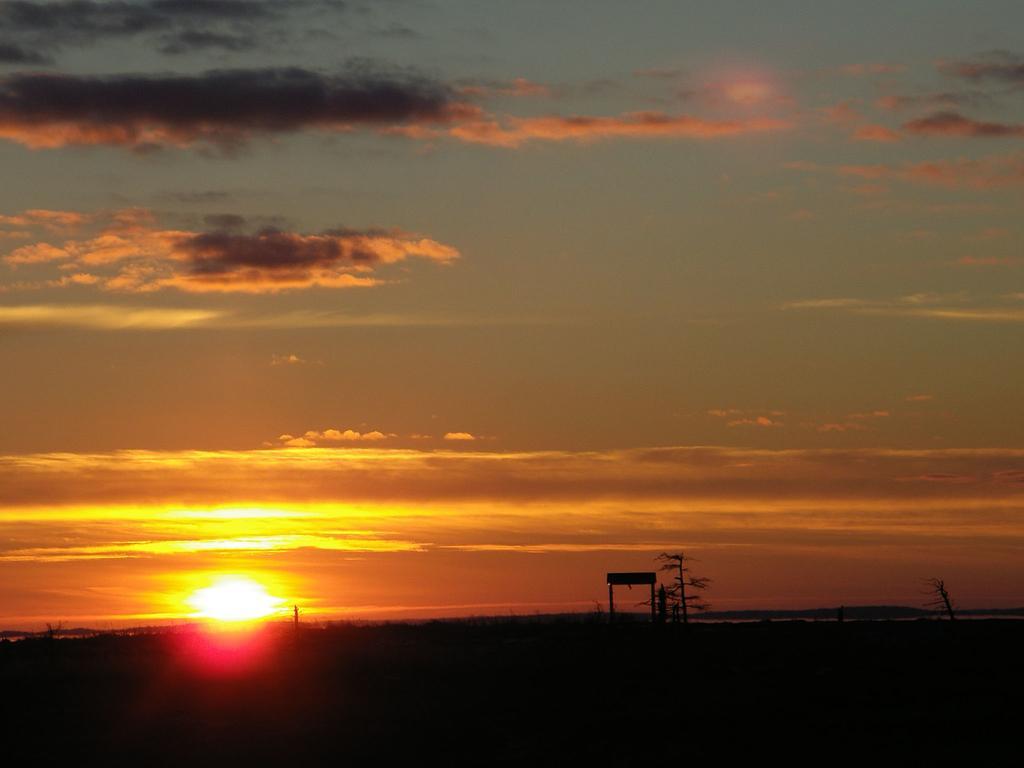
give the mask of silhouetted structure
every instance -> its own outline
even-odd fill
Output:
[[[675,554],[663,553],[655,559],[663,562],[662,571],[674,572],[673,583],[666,591],[668,596],[672,603],[673,622],[678,622],[681,613],[683,623],[688,623],[690,608],[697,610],[705,610],[711,606],[702,600],[698,593],[687,594],[687,587],[700,591],[704,590],[711,584],[711,579],[707,577],[695,577],[689,574],[689,569],[685,563],[692,561],[681,552]]]
[[[634,585],[649,585],[650,591],[651,621],[655,621],[655,586],[657,582],[657,576],[655,572],[608,572],[607,577],[609,604],[609,621],[614,620],[614,585],[624,585],[630,588]]]
[[[664,585],[660,585],[658,590],[657,603],[657,616],[658,622],[663,624],[666,622],[667,614],[667,594]]]
[[[297,632],[299,625],[299,610],[297,605],[293,605],[293,613],[294,627]]]

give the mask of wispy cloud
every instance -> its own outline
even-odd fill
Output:
[[[523,77],[519,77],[509,80],[473,80],[457,85],[458,93],[468,97],[481,98],[512,97],[527,98],[550,97],[554,94],[550,86],[541,83],[535,82]]]
[[[723,420],[725,426],[730,428],[745,427],[773,428],[785,426],[779,417],[784,415],[783,411],[777,410],[761,412],[737,408],[716,408],[706,411],[707,415]]]
[[[899,63],[883,62],[859,62],[843,66],[841,71],[846,75],[856,77],[900,74],[907,70],[907,66]]]
[[[1024,85],[1024,56],[1008,51],[992,51],[970,59],[948,60],[939,62],[938,67],[943,74],[974,81],[991,81],[1016,85]]]
[[[902,137],[897,131],[882,125],[874,124],[864,124],[857,127],[852,134],[853,138],[858,141],[879,142],[888,143],[900,141]]]
[[[104,305],[42,305],[0,306],[0,325],[29,326],[58,326],[88,328],[102,330],[123,330],[127,329],[148,330],[175,329],[209,326],[223,319],[225,313],[216,310],[176,308],[157,308]]]
[[[1024,125],[981,121],[969,118],[957,112],[947,111],[933,114],[904,123],[903,129],[912,135],[969,138],[1008,138],[1024,136]]]
[[[726,427],[735,427],[750,426],[766,428],[771,427],[778,427],[783,426],[782,422],[771,418],[767,416],[758,416],[754,417],[747,417],[735,419],[726,422]]]
[[[276,367],[281,366],[305,365],[308,361],[293,353],[290,354],[276,354],[272,355],[270,364]]]
[[[959,321],[999,323],[1015,323],[1024,322],[1024,307],[1014,302],[1012,296],[993,297],[986,303],[961,294],[944,295],[923,293],[911,294],[893,299],[827,298],[795,301],[784,304],[782,309],[797,310],[839,311],[854,314]]]
[[[422,551],[424,547],[421,543],[372,536],[326,535],[311,533],[296,534],[240,535],[228,538],[201,538],[167,539],[72,546],[58,544],[47,546],[8,549],[0,552],[0,562],[61,562],[81,560],[103,560],[204,553],[220,554],[250,552],[265,553],[304,549],[314,549],[327,551],[373,553]]]
[[[707,140],[789,130],[794,126],[790,121],[777,118],[761,117],[742,119],[711,119],[688,115],[676,115],[659,112],[636,112],[615,116],[547,116],[527,118],[510,117],[503,121],[485,116],[477,120],[465,120],[446,130],[448,134],[463,141],[509,148],[514,148],[530,142],[586,142],[613,139],[684,139]]]
[[[0,326],[85,328],[103,330],[222,329],[226,330],[383,327],[438,327],[521,326],[550,325],[564,322],[554,319],[489,315],[370,313],[360,314],[329,310],[299,310],[271,312],[243,311],[214,308],[159,308],[119,304],[23,304],[0,306]]]
[[[872,411],[850,413],[842,421],[834,421],[813,425],[816,431],[823,433],[865,432],[871,430],[870,423],[882,419],[887,419],[891,416],[891,412],[887,410],[877,409]]]
[[[967,107],[978,107],[991,102],[991,97],[983,91],[977,90],[969,91],[946,91],[930,93],[908,94],[889,94],[878,98],[874,103],[877,108],[888,112],[926,109],[931,110],[952,110]]]
[[[900,182],[955,189],[993,190],[1003,188],[1024,185],[1024,154],[1013,153],[977,158],[967,158],[914,162],[899,164],[861,164],[825,165],[801,161],[787,163],[787,167],[792,170],[814,173],[829,173],[847,179],[856,179],[872,182]]]

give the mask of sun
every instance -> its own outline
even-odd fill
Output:
[[[238,576],[226,576],[218,579],[210,586],[195,591],[185,601],[196,610],[195,616],[227,622],[248,621],[259,619],[273,614],[279,610],[284,600],[269,594],[264,586],[249,578]]]

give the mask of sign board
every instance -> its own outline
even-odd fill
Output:
[[[607,575],[607,585],[651,585],[656,584],[657,578],[656,572],[609,572]]]

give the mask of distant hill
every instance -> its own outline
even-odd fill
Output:
[[[838,607],[825,608],[790,610],[757,610],[707,611],[692,616],[699,620],[733,621],[770,620],[836,620]],[[936,616],[936,611],[906,606],[886,606],[843,606],[844,619],[862,621],[898,620],[932,618]],[[1006,617],[1024,617],[1024,608],[984,609],[959,609],[956,616],[965,618]]]
[[[310,625],[363,625],[449,623],[490,624],[513,623],[570,623],[604,621],[608,615],[591,612],[547,613],[379,621],[366,620],[312,621]],[[767,609],[695,612],[690,616],[693,621],[742,622],[778,620],[783,621],[836,621],[838,607],[807,609]],[[60,638],[85,637],[106,634],[149,634],[171,632],[194,626],[190,623],[168,625],[127,627],[114,630],[82,627],[56,629],[52,631],[0,630],[0,640],[52,636]],[[884,606],[844,606],[844,619],[848,621],[882,621],[938,618],[936,611],[907,606]],[[957,610],[957,616],[966,619],[1001,618],[1024,618],[1024,607],[1016,608],[979,608]],[[649,621],[649,612],[616,612],[618,621]]]

